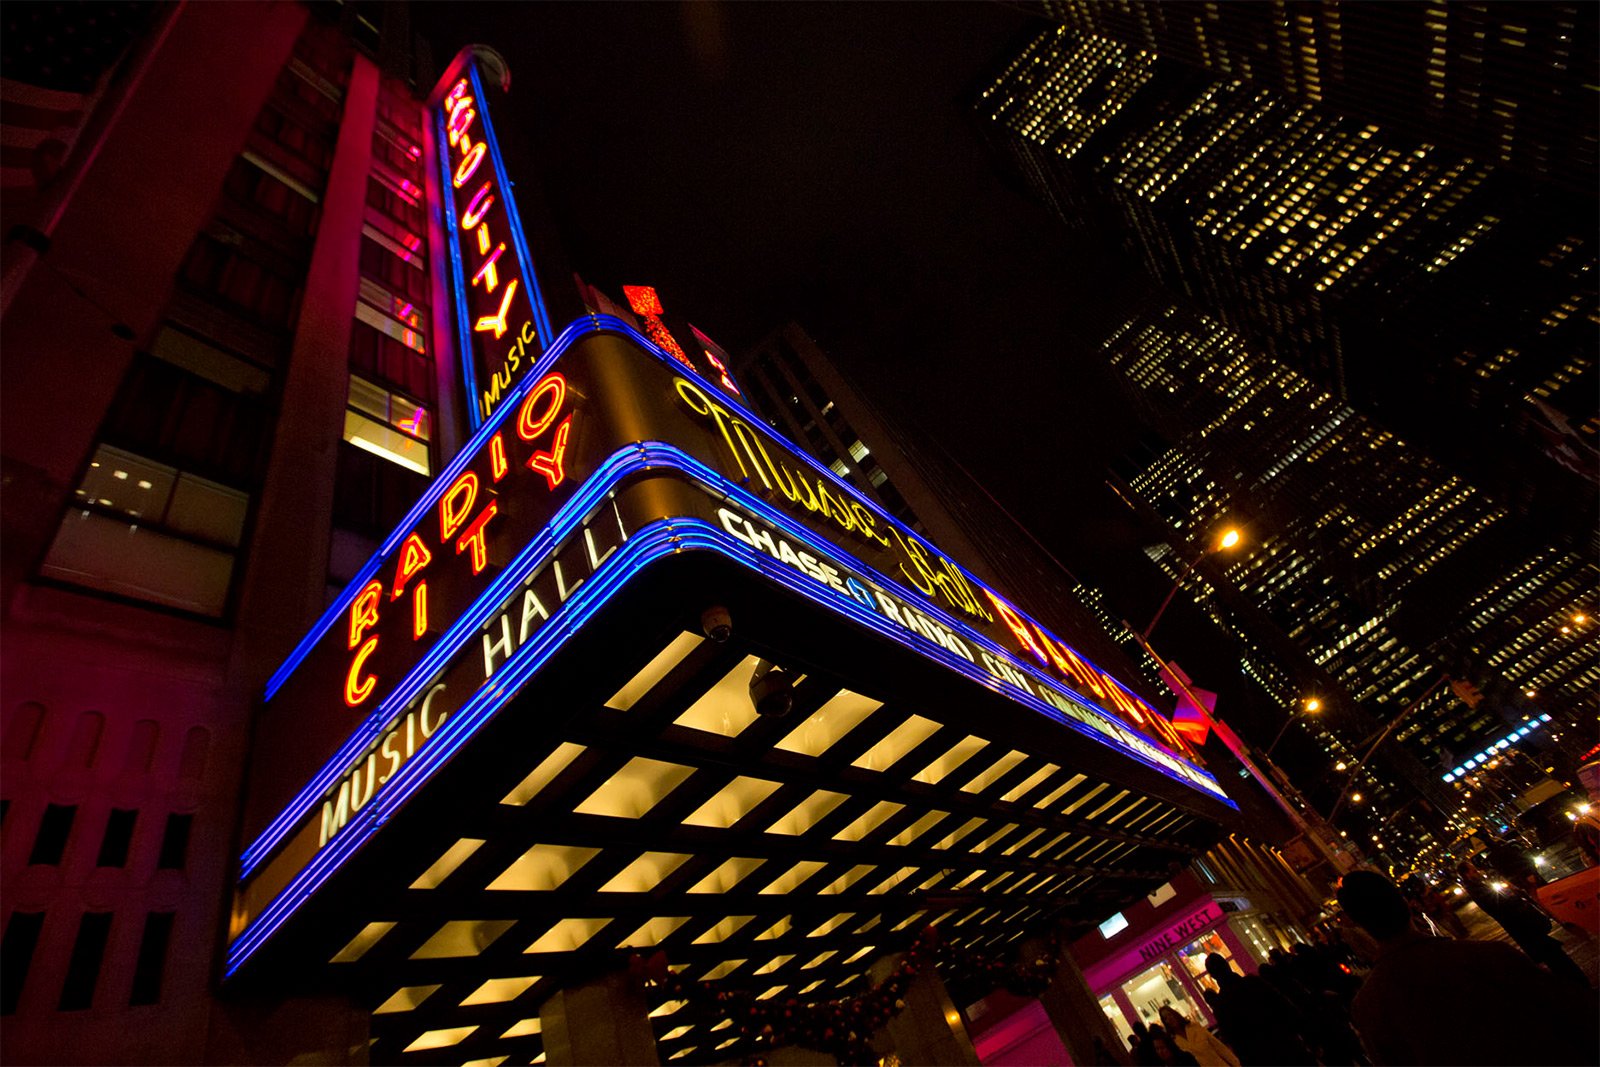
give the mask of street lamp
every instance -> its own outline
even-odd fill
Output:
[[[1265,757],[1270,760],[1271,755],[1285,734],[1289,726],[1302,714],[1315,714],[1321,709],[1321,701],[1314,696],[1304,701],[1302,707],[1291,713],[1271,743],[1265,751]]]
[[[1142,641],[1147,641],[1162,616],[1179,589],[1202,560],[1220,551],[1232,548],[1241,542],[1242,535],[1238,528],[1230,527],[1224,531],[1215,544],[1198,555],[1184,568],[1168,592],[1149,623],[1140,634]]]

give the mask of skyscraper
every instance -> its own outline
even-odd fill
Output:
[[[986,130],[1016,161],[1025,180],[1068,225],[1079,226],[1111,207],[1128,243],[1153,277],[1235,330],[1255,346],[1439,453],[1511,508],[1575,533],[1592,525],[1593,509],[1572,507],[1572,498],[1596,478],[1595,336],[1586,324],[1595,305],[1594,201],[1498,166],[1495,157],[1465,155],[1326,101],[1281,90],[1271,76],[1190,65],[1164,52],[1073,26],[1121,11],[1117,5],[1092,5],[1066,25],[1037,33],[982,90],[977,106]],[[1252,26],[1268,8],[1246,4],[1239,17]]]
[[[1395,733],[1437,781],[1483,745],[1550,712],[1571,722],[1595,680],[1588,636],[1569,621],[1592,614],[1593,450],[1593,332],[1592,199],[1563,190],[1530,158],[1559,153],[1574,167],[1591,156],[1554,121],[1530,121],[1500,154],[1465,155],[1485,129],[1458,98],[1369,92],[1355,72],[1415,49],[1419,5],[1291,10],[1267,5],[1044,5],[1064,25],[1039,31],[984,84],[975,107],[1034,192],[1068,225],[1085,226],[1110,207],[1130,249],[1171,295],[1109,337],[1103,349],[1158,432],[1124,470],[1128,498],[1165,537],[1156,562],[1173,576],[1185,572],[1191,541],[1221,515],[1244,516],[1261,538],[1237,560],[1219,561],[1192,582],[1195,595],[1242,646],[1241,672],[1283,708],[1295,706],[1308,685],[1337,688],[1340,710],[1314,725],[1341,763],[1404,710]],[[1481,63],[1485,22],[1514,19],[1512,10],[1455,16],[1429,70]],[[1444,109],[1462,120],[1443,148],[1415,134],[1421,117]],[[1561,85],[1544,120],[1582,96],[1577,61],[1548,75]],[[1494,688],[1494,698],[1468,707],[1444,675]],[[1540,46],[1566,50],[1555,10]],[[1418,777],[1414,762],[1386,776],[1398,787]],[[1396,60],[1386,77],[1404,80],[1413,74]]]

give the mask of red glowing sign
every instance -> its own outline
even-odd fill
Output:
[[[664,308],[657,293],[652,287],[623,285],[623,292],[633,311],[642,317],[647,335],[660,348],[686,367],[695,370],[693,365],[661,320]]]
[[[444,167],[455,223],[448,234],[459,292],[460,336],[464,376],[473,398],[473,425],[481,424],[519,376],[531,366],[542,344],[537,323],[541,315],[530,286],[531,276],[508,189],[503,188],[498,149],[489,130],[484,102],[474,96],[474,82],[465,74],[455,81],[438,105]]]
[[[472,577],[482,574],[488,563],[489,528],[500,513],[500,502],[486,484],[498,483],[510,473],[505,430],[491,437],[478,463],[463,469],[439,498],[436,509],[437,537],[428,532],[434,524],[425,521],[410,532],[392,558],[387,597],[384,582],[373,579],[348,607],[348,648],[353,652],[345,673],[343,698],[349,707],[360,707],[371,698],[381,680],[368,667],[368,660],[379,651],[381,637],[372,631],[380,629],[384,605],[410,595],[411,640],[419,640],[429,632],[427,574],[437,551],[443,551],[444,559],[463,558]],[[552,372],[528,392],[515,415],[516,438],[534,447],[528,452],[522,468],[541,475],[543,488],[553,491],[565,481],[565,458],[574,418],[567,405],[568,387],[565,376]],[[487,479],[482,475],[481,458],[487,458]]]

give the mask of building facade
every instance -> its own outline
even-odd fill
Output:
[[[1443,848],[1453,834],[1462,764],[1509,732],[1536,746],[1592,716],[1593,528],[1593,388],[1558,393],[1593,374],[1594,271],[1572,221],[1590,218],[1595,204],[1529,159],[1560,150],[1577,169],[1585,150],[1536,118],[1505,132],[1504,153],[1483,151],[1493,121],[1477,122],[1457,71],[1474,69],[1484,48],[1533,46],[1509,6],[1443,14],[1419,5],[1360,12],[1340,4],[1301,13],[1265,5],[1043,5],[1062,25],[1035,33],[982,88],[975,108],[1026,184],[1073,227],[1110,207],[1130,249],[1171,295],[1115,330],[1103,350],[1153,428],[1145,449],[1122,464],[1123,497],[1151,530],[1153,562],[1172,577],[1187,573],[1214,523],[1245,521],[1253,539],[1240,555],[1208,559],[1189,580],[1190,594],[1241,647],[1240,673],[1280,708],[1297,708],[1309,692],[1322,694],[1327,714],[1301,717],[1324,750],[1308,781],[1328,776],[1328,805],[1356,796],[1400,812],[1392,822],[1357,820],[1349,829],[1404,858]],[[1580,68],[1553,57],[1545,120],[1583,93]],[[1559,49],[1582,15],[1541,8],[1537,47]],[[1382,81],[1353,75],[1388,58],[1386,79],[1416,82],[1419,92],[1377,92]],[[1435,140],[1416,131],[1436,111],[1461,120]],[[1363,752],[1390,725],[1397,740],[1364,763]],[[1441,98],[1419,88],[1435,75],[1461,91]]]
[[[438,73],[397,6],[258,4],[139,7],[85,96],[81,126],[41,156],[5,248],[4,489],[4,1018],[8,1055],[32,1062],[714,1062],[793,1043],[855,1056],[865,1045],[921,1062],[964,1062],[971,1046],[924,946],[941,941],[951,982],[1148,890],[1214,842],[1235,809],[1152,707],[1072,631],[917,530],[868,469],[817,464],[767,429],[710,343],[679,343],[652,290],[630,287],[625,310],[566,277],[531,199],[512,196],[513,138],[493,125],[508,71],[492,49],[466,49]],[[1105,1017],[1081,996],[1059,1025],[1079,1052]],[[629,960],[660,953],[671,967],[628,979]],[[863,1031],[848,1039],[820,1024],[835,1015]]]

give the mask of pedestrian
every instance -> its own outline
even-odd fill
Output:
[[[1198,1063],[1194,1056],[1178,1048],[1174,1038],[1164,1031],[1160,1033],[1152,1033],[1151,1045],[1154,1056],[1153,1062],[1161,1067],[1198,1067]]]
[[[1390,880],[1375,871],[1355,871],[1343,877],[1337,895],[1347,919],[1367,932],[1378,945],[1377,959],[1352,1004],[1352,1018],[1368,1055],[1376,1065],[1593,1064],[1600,1061],[1595,1003],[1574,984],[1557,980],[1516,949],[1502,943],[1427,937],[1413,928],[1406,900]]]
[[[1590,986],[1588,976],[1566,953],[1560,942],[1550,935],[1552,918],[1526,891],[1505,881],[1492,881],[1488,875],[1469,860],[1459,864],[1458,869],[1468,896],[1486,913],[1497,922],[1527,955],[1546,967],[1558,978],[1576,983],[1586,989]]]
[[[1209,997],[1213,1015],[1217,1018],[1221,1039],[1230,1046],[1242,1065],[1268,1065],[1272,1067],[1313,1064],[1316,1060],[1301,1035],[1306,1031],[1306,1022],[1297,1008],[1260,977],[1238,975],[1228,960],[1218,953],[1206,956],[1205,967],[1220,989]]]
[[[1178,1049],[1192,1056],[1199,1067],[1240,1067],[1238,1058],[1230,1048],[1196,1020],[1185,1017],[1170,1005],[1164,1005],[1160,1010],[1161,1018]]]

